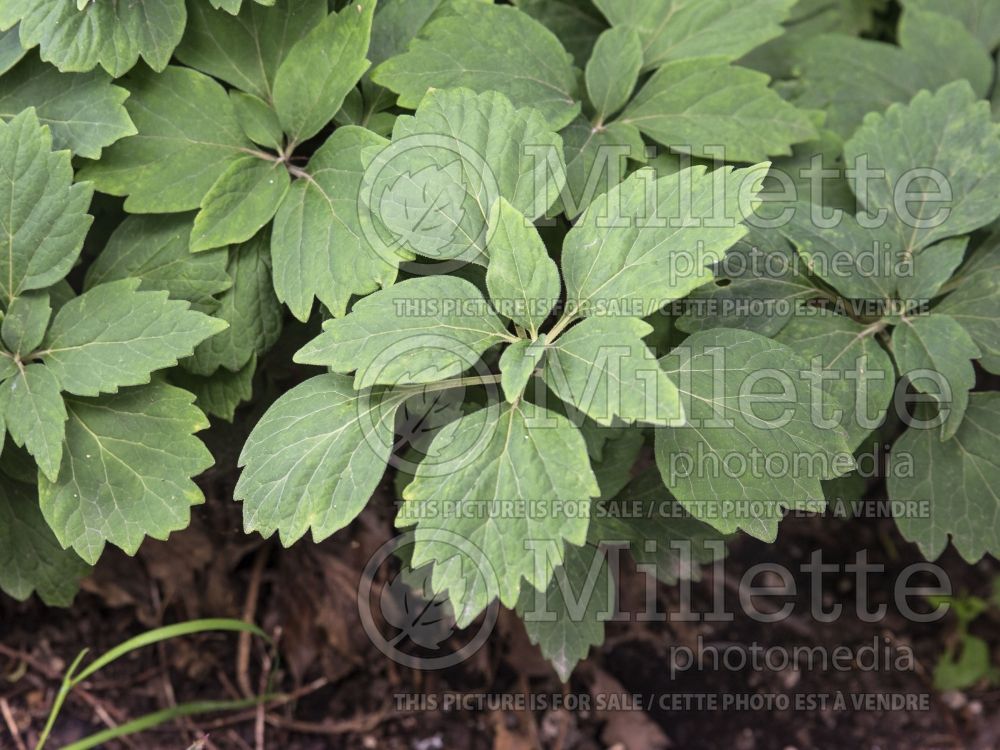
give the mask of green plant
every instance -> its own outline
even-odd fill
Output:
[[[82,668],[82,663],[87,653],[86,649],[80,652],[67,670],[52,705],[45,725],[35,746],[35,750],[42,750],[46,745],[66,699],[73,689],[113,662],[138,649],[160,642],[187,635],[209,632],[244,632],[259,636],[270,643],[271,639],[255,625],[237,620],[221,619],[207,619],[184,622],[151,630],[125,641]],[[140,732],[177,718],[205,713],[245,708],[267,700],[267,695],[244,700],[206,701],[182,704],[141,717],[66,745],[63,750],[85,750],[101,746],[108,741]]]
[[[1000,44],[1000,14],[986,1],[762,0],[518,1],[511,5],[473,0],[291,0],[127,3],[24,0],[0,8],[0,185],[5,229],[0,409],[8,436],[0,464],[0,587],[63,604],[108,541],[133,554],[143,538],[182,529],[201,494],[189,479],[212,463],[194,433],[254,398],[254,378],[278,343],[299,342],[296,364],[320,367],[270,405],[243,449],[237,491],[247,532],[321,540],[347,527],[366,506],[389,465],[402,498],[396,525],[413,538],[411,565],[432,565],[429,589],[448,596],[460,625],[468,625],[495,600],[524,614],[527,628],[564,679],[602,634],[613,603],[604,549],[622,541],[665,582],[693,574],[717,544],[740,532],[773,542],[785,512],[823,512],[828,500],[881,496],[927,509],[897,516],[900,532],[935,559],[950,541],[968,562],[1000,551],[995,450],[999,404],[989,378],[999,373],[1000,135],[988,98],[998,99],[993,53]],[[894,443],[886,476],[858,477],[855,459],[875,444]],[[577,609],[567,596],[596,572],[602,593]],[[107,215],[82,255],[94,188]],[[529,616],[537,593],[547,600],[555,619]],[[684,561],[669,545],[685,541],[697,550]]]

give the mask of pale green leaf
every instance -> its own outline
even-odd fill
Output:
[[[847,443],[852,450],[856,449],[871,432],[880,427],[885,419],[896,384],[895,368],[888,354],[876,341],[876,328],[863,326],[845,317],[818,309],[814,314],[794,316],[775,338],[795,351],[810,367],[811,377],[822,378],[821,385],[828,398],[824,399],[824,409],[815,417],[843,427],[847,434]]]
[[[293,46],[275,76],[273,99],[276,111],[285,131],[294,142],[303,142],[319,132],[339,110],[348,92],[354,87],[370,65],[365,56],[369,45],[375,0],[353,0],[338,13],[329,15]]]
[[[986,554],[1000,554],[1000,493],[1000,468],[996,448],[1000,430],[1000,393],[977,393],[971,395],[965,418],[956,434],[950,440],[940,441],[938,430],[909,428],[893,446],[890,467],[897,464],[912,467],[912,471],[890,470],[887,475],[889,497],[897,503],[917,503],[916,508],[927,507],[930,513],[902,513],[895,518],[897,526],[904,537],[917,543],[926,558],[935,559],[941,555],[950,539],[961,556],[970,563],[975,563]]]
[[[958,289],[947,296],[935,310],[935,312],[945,314],[957,321],[969,334],[982,353],[981,365],[994,374],[1000,374],[1000,278],[992,273],[976,273],[963,282]]]
[[[169,299],[166,291],[139,291],[139,279],[126,279],[96,286],[65,304],[56,314],[39,356],[60,381],[63,390],[80,396],[96,396],[100,393],[115,393],[121,387],[150,383],[151,372],[175,365],[179,359],[190,354],[198,343],[225,328],[226,323],[189,309],[187,301]]]
[[[587,529],[587,508],[600,491],[592,472],[582,434],[566,418],[522,400],[519,404],[485,408],[460,418],[453,429],[436,437],[428,452],[437,456],[436,442],[469,446],[455,467],[424,461],[418,468],[413,482],[406,487],[396,526],[414,526],[413,567],[434,562],[432,590],[449,593],[459,626],[467,625],[497,596],[505,606],[515,606],[522,589],[522,578],[535,589],[547,586],[554,565],[562,563],[565,543],[583,545]],[[537,564],[542,553],[548,566]],[[449,510],[460,506],[460,514]]]
[[[615,27],[604,32],[598,39],[586,67],[585,76],[588,94],[595,109],[599,123],[621,109],[628,101],[636,84],[643,61],[643,50],[640,37],[632,27]]]
[[[681,302],[683,314],[676,321],[678,329],[690,333],[720,327],[746,329],[769,337],[777,334],[806,301],[820,293],[808,278],[806,268],[787,241],[775,230],[763,230],[750,227],[747,235],[733,246],[716,266],[714,282],[697,289]]]
[[[233,496],[242,503],[245,531],[257,531],[267,538],[278,530],[283,545],[290,546],[311,528],[315,542],[323,540],[351,522],[364,507],[381,479],[393,445],[393,424],[396,410],[406,397],[379,391],[354,392],[350,379],[341,375],[327,374],[314,377],[279,397],[254,428],[243,449],[239,464],[244,467]]]
[[[428,92],[414,116],[401,116],[396,120],[390,146],[372,155],[360,196],[376,230],[383,230],[370,241],[382,243],[375,248],[386,258],[425,256],[436,260],[457,258],[486,265],[489,213],[495,202],[502,197],[531,221],[543,215],[558,197],[565,179],[561,140],[535,109],[517,109],[499,92],[476,94],[467,89]]]
[[[565,237],[562,264],[569,305],[584,315],[617,314],[644,317],[713,279],[708,265],[721,259],[725,251],[747,233],[742,220],[751,213],[767,168],[767,164],[735,171],[728,167],[709,174],[699,166],[654,181],[652,169],[639,170],[590,206]]]
[[[184,37],[176,52],[177,58],[186,65],[197,69],[268,102],[272,102],[274,81],[278,69],[294,44],[322,22],[327,14],[327,3],[323,0],[282,0],[278,3],[248,4],[238,12],[226,7],[226,12],[214,11],[203,2],[190,3],[190,15]],[[266,9],[263,5],[275,6]]]
[[[758,162],[770,155],[790,154],[792,144],[817,138],[817,133],[808,115],[782,99],[774,90],[768,88],[769,78],[763,73],[731,65],[723,57],[674,61],[659,69],[641,89],[623,113],[621,122],[634,125],[647,136],[672,149],[702,157],[744,162]]]
[[[10,352],[24,356],[30,354],[43,340],[52,312],[49,295],[44,292],[29,292],[15,298],[9,307],[0,327],[3,342]]]
[[[125,106],[139,132],[105,150],[102,159],[81,169],[77,179],[91,180],[99,191],[127,197],[125,209],[135,213],[168,213],[196,209],[217,179],[237,159],[254,150],[237,122],[230,99],[222,86],[207,76],[190,69],[171,66],[158,75],[139,70],[128,79],[130,95]]]
[[[89,567],[71,550],[63,550],[39,510],[36,488],[0,475],[0,589],[17,600],[24,601],[35,591],[46,605],[53,606],[70,606],[77,591],[78,581],[89,571]]]
[[[674,60],[710,56],[723,56],[732,61],[782,33],[781,22],[785,20],[796,0],[701,0],[695,3],[684,0],[595,0],[595,4],[614,26],[627,26],[635,29],[641,37],[646,70]]]
[[[529,381],[545,354],[545,334],[541,334],[537,340],[533,341],[522,339],[517,341],[504,349],[499,361],[499,366],[501,374],[501,387],[507,402],[513,404],[520,399]]]
[[[577,547],[568,545],[562,563],[555,569],[547,587],[542,592],[525,586],[516,605],[517,612],[523,621],[530,641],[539,646],[544,657],[549,660],[561,680],[567,682],[577,664],[586,657],[591,647],[602,643],[604,639],[604,623],[613,616],[615,603],[614,580],[610,574],[606,552],[594,546]]]
[[[700,565],[714,561],[724,550],[725,535],[690,515],[666,489],[657,471],[650,469],[635,477],[613,499],[601,501],[594,509],[588,534],[589,544],[625,548],[645,574],[651,573],[659,580],[674,586],[680,579],[701,579]]]
[[[968,77],[978,96],[986,96],[992,73],[989,58],[976,41],[957,21],[937,14],[905,11],[898,34],[901,46],[839,34],[825,34],[812,38],[795,50],[795,69],[801,79],[793,100],[798,107],[824,109],[827,114],[826,127],[848,138],[862,122],[868,112],[884,112],[891,104],[908,102],[922,89],[934,90],[958,78]]]
[[[213,8],[222,9],[234,15],[239,13],[242,7],[243,0],[208,0]],[[254,3],[263,6],[274,6],[277,0],[253,0]]]
[[[99,64],[114,77],[121,76],[133,67],[141,56],[152,69],[159,71],[165,67],[183,34],[187,15],[184,0],[144,0],[140,2],[114,2],[92,1],[79,8],[74,0],[8,0],[0,5],[0,28],[5,29],[20,21],[20,41],[26,49],[39,45],[42,59],[52,63],[62,71],[89,71]]]
[[[265,231],[250,241],[231,250],[228,271],[233,283],[231,287],[219,296],[219,308],[212,313],[215,317],[228,323],[228,327],[197,346],[194,357],[183,362],[184,367],[195,374],[210,375],[221,367],[233,372],[240,371],[254,356],[266,353],[279,339],[283,325],[283,311],[274,293],[270,270],[269,237]]]
[[[661,361],[662,368],[678,384],[688,421],[685,427],[661,429],[656,432],[656,461],[665,485],[693,516],[728,534],[742,529],[758,539],[774,541],[784,509],[822,511],[825,503],[821,480],[834,478],[855,468],[843,426],[820,425],[812,410],[823,398],[821,387],[805,375],[810,366],[788,346],[751,332],[720,329],[694,334]]]
[[[253,95],[234,90],[230,92],[230,98],[233,104],[234,112],[237,119],[246,136],[253,142],[279,152],[283,147],[284,137],[277,115],[271,106],[261,99]]]
[[[19,27],[13,26],[5,31],[0,31],[0,75],[5,74],[22,59],[27,52],[21,45],[19,34]]]
[[[899,277],[898,292],[900,299],[918,303],[927,301],[937,296],[942,287],[952,276],[963,260],[968,244],[968,237],[956,237],[922,249],[913,256],[912,273]]]
[[[547,347],[543,375],[544,380],[557,395],[601,425],[610,425],[616,417],[628,423],[639,422],[658,425],[683,424],[684,414],[677,387],[662,371],[654,354],[641,340],[653,331],[652,326],[636,318],[599,317],[587,319],[571,328]]]
[[[84,238],[92,220],[86,213],[93,191],[88,184],[74,184],[70,154],[64,151],[52,152],[50,130],[40,125],[34,110],[28,109],[0,127],[0,224],[4,229],[0,242],[0,303],[6,306],[18,295],[26,291],[48,287],[63,278],[73,266],[83,245]]]
[[[172,298],[186,300],[202,311],[209,311],[217,306],[214,296],[230,288],[233,284],[226,270],[229,254],[225,248],[194,254],[189,249],[192,220],[191,215],[127,216],[115,229],[103,250],[87,269],[85,288],[129,278],[141,279],[140,290],[166,290]]]
[[[17,445],[25,447],[35,459],[42,473],[53,481],[58,475],[63,448],[62,444],[67,414],[60,391],[60,384],[50,370],[43,364],[30,364],[0,386],[0,409],[11,437]]]
[[[942,426],[942,439],[950,439],[959,428],[968,403],[969,392],[975,384],[975,373],[971,360],[981,357],[981,352],[964,328],[954,319],[947,315],[935,314],[903,319],[901,324],[894,329],[892,338],[893,352],[901,375],[910,377],[915,388],[933,396],[949,412]]]
[[[1000,127],[992,121],[989,103],[979,100],[966,81],[956,81],[933,93],[922,91],[909,105],[895,104],[883,114],[870,114],[863,125],[845,145],[845,159],[850,165],[865,157],[870,169],[884,170],[868,181],[866,194],[860,193],[859,200],[871,215],[884,210],[906,253],[912,253],[941,239],[967,233],[990,222],[1000,214],[1000,202],[995,200],[1000,191]],[[909,191],[905,214],[895,211],[901,190]],[[932,180],[929,174],[937,174],[937,180]]]
[[[370,386],[428,383],[458,375],[474,365],[482,353],[495,344],[513,339],[493,312],[480,291],[470,282],[454,276],[428,276],[407,280],[359,300],[347,317],[326,321],[323,333],[295,355],[295,361],[305,364],[324,365],[339,373],[355,372],[354,385],[359,390]]]
[[[817,205],[798,203],[791,206],[793,213],[790,221],[778,229],[795,245],[797,252],[810,271],[849,299],[880,302],[895,299],[899,279],[912,271],[912,267],[906,261],[906,252],[901,239],[891,224],[868,221],[868,225],[860,223],[865,217],[861,215],[857,218],[846,213],[832,226],[821,225],[816,217],[823,209]]]
[[[63,547],[72,547],[85,561],[95,564],[108,542],[134,555],[146,535],[163,540],[172,532],[189,526],[191,507],[205,499],[191,478],[213,465],[211,454],[193,434],[209,426],[203,414],[192,405],[193,395],[157,381],[149,385],[94,399],[67,398],[66,404],[69,415],[59,480],[53,483],[41,476],[39,481],[40,509]]]
[[[201,209],[195,219],[191,237],[191,252],[198,252],[249,240],[270,222],[289,188],[291,180],[285,165],[281,162],[265,160],[254,156],[246,156],[232,162],[219,177],[202,200]]]
[[[514,5],[537,20],[555,34],[576,62],[577,66],[582,67],[589,58],[598,37],[606,29],[607,24],[590,0],[514,0]]]
[[[129,93],[119,86],[112,85],[110,77],[100,71],[81,74],[60,73],[55,68],[40,61],[34,54],[11,70],[0,77],[0,119],[9,120],[23,109],[34,107],[41,123],[50,127],[55,149],[68,149],[80,156],[95,159],[100,157],[103,148],[127,136],[134,135],[136,130],[123,104]]]
[[[540,111],[552,128],[558,129],[571,122],[581,108],[577,98],[577,74],[572,65],[572,59],[555,35],[527,14],[513,7],[469,0],[451,0],[453,12],[432,20],[410,45],[407,52],[389,59],[372,72],[373,81],[399,94],[400,106],[416,109],[429,89],[470,88],[477,92],[496,91],[510,99],[516,107],[532,107]]]
[[[575,218],[596,198],[620,183],[627,173],[629,159],[636,161],[645,161],[647,148],[638,129],[634,126],[615,121],[600,128],[595,127],[585,118],[581,116],[561,131],[566,161],[566,182],[561,195],[561,199],[550,213],[565,212],[568,218]]]
[[[550,257],[540,236],[527,218],[502,198],[494,207],[490,222],[489,263],[486,275],[486,283],[494,305],[502,315],[528,330],[533,338],[537,337],[538,329],[544,323],[559,297],[561,288],[558,267]]]
[[[194,394],[196,398],[196,406],[208,415],[220,418],[228,422],[233,422],[236,410],[241,404],[250,400],[253,394],[252,382],[256,369],[257,358],[255,354],[239,371],[235,372],[222,368],[207,376],[193,374],[182,368],[171,371],[170,378],[172,383]]]
[[[1000,43],[1000,6],[992,0],[901,0],[906,9],[923,10],[950,16],[961,22],[968,30],[976,35],[988,51],[994,50]]]
[[[365,166],[361,154],[367,148],[377,148],[386,144],[386,140],[360,127],[340,127],[311,158],[306,168],[307,177],[295,180],[275,216],[271,249],[275,293],[300,321],[308,320],[316,297],[335,315],[343,316],[352,295],[363,296],[391,283],[396,279],[397,263],[389,256],[378,254],[371,246],[361,226],[358,201]]]

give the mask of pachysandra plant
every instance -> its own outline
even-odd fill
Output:
[[[242,450],[236,495],[247,530],[293,543],[348,532],[390,469],[401,499],[395,524],[411,541],[411,567],[430,567],[429,589],[447,597],[462,627],[498,602],[515,610],[563,679],[600,640],[616,602],[607,549],[621,545],[666,584],[697,573],[737,533],[773,542],[785,512],[816,512],[866,494],[928,503],[929,513],[896,518],[900,532],[933,559],[951,542],[968,562],[1000,551],[995,448],[1000,404],[985,384],[1000,371],[1000,133],[995,122],[1000,15],[989,3],[901,0],[897,15],[881,0],[816,3],[811,0],[594,0],[487,2],[480,0],[146,0],[10,0],[0,8],[0,289],[0,589],[64,605],[108,542],[134,554],[141,541],[183,528],[201,495],[191,478],[212,464],[196,433],[255,398],[255,375],[285,351],[308,373],[267,408]],[[893,443],[885,479],[858,476],[855,459]],[[85,248],[91,211],[101,218]],[[590,591],[582,609],[571,592]]]

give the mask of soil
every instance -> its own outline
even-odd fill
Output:
[[[106,747],[312,750],[322,748],[384,748],[388,750],[453,750],[728,748],[747,750],[827,748],[1000,748],[1000,691],[986,683],[942,694],[933,689],[933,666],[955,635],[954,616],[924,624],[902,617],[893,596],[902,571],[923,559],[886,518],[788,517],[774,545],[742,537],[732,543],[722,569],[707,568],[691,586],[691,610],[712,613],[715,598],[723,591],[732,621],[639,621],[634,617],[607,624],[607,639],[563,686],[529,641],[516,617],[502,610],[492,637],[471,659],[444,671],[411,670],[385,657],[364,633],[356,605],[358,582],[367,558],[391,536],[392,495],[389,477],[371,505],[349,529],[318,545],[305,540],[290,548],[242,534],[239,507],[230,501],[235,469],[231,446],[241,445],[245,423],[214,432],[218,467],[202,480],[208,503],[194,510],[192,527],[164,542],[148,541],[136,558],[108,551],[69,610],[0,599],[0,748],[33,748],[67,664],[85,647],[97,654],[154,626],[202,617],[251,618],[278,639],[277,652],[257,638],[242,652],[237,635],[220,633],[184,637],[138,651],[97,674],[67,700],[48,747],[59,748],[86,735],[175,704],[195,700],[225,700],[267,690],[287,696],[260,709],[212,713],[174,722]],[[739,606],[741,577],[756,564],[778,562],[795,571],[796,596],[770,600],[771,609],[790,602],[793,614],[781,622],[760,622]],[[746,649],[831,649],[849,647],[854,658],[843,669],[773,663],[758,669],[738,663]],[[956,591],[989,597],[1000,566],[991,558],[971,567],[949,552],[940,562]],[[868,623],[855,611],[859,580],[842,566],[863,552],[885,571],[868,577],[870,605],[887,604],[887,615]],[[647,591],[646,577],[626,571],[619,580],[622,612],[641,612]],[[800,568],[816,550],[841,569],[816,584]],[[978,619],[973,631],[988,641],[995,661],[1000,645],[995,615]],[[659,584],[655,591],[659,612],[678,609],[682,589]],[[834,622],[818,622],[809,611],[813,596],[827,608],[842,603],[844,614]],[[680,669],[680,646],[703,652],[703,668]],[[502,697],[534,696],[535,705],[502,704]],[[731,658],[714,665],[703,651],[710,646]],[[766,572],[752,582],[762,586],[775,576]],[[878,705],[877,700],[902,700],[903,707]]]

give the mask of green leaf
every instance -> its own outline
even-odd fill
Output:
[[[89,567],[72,551],[61,547],[39,510],[37,493],[34,487],[0,476],[0,589],[16,599],[23,601],[36,591],[45,604],[51,606],[70,606],[78,588],[78,580],[89,571]]]
[[[794,316],[775,338],[779,342],[788,346],[810,365],[810,371],[822,378],[821,385],[828,398],[823,402],[831,407],[814,416],[843,427],[847,434],[847,443],[851,449],[857,449],[864,439],[884,422],[895,388],[895,369],[889,354],[875,341],[876,328],[863,326],[843,316],[818,309],[813,316]]]
[[[453,12],[432,20],[410,45],[407,52],[389,59],[372,72],[373,81],[399,94],[399,105],[416,110],[429,89],[470,88],[477,92],[496,91],[510,99],[516,107],[533,107],[543,115],[553,129],[559,129],[573,120],[580,108],[577,98],[577,75],[572,65],[572,59],[555,35],[528,15],[513,7],[483,3],[472,0],[453,0],[450,4]]]
[[[501,387],[507,402],[513,404],[520,399],[529,381],[545,354],[545,334],[541,334],[536,341],[520,339],[504,349],[499,361],[499,366],[501,373]]]
[[[646,70],[674,60],[697,57],[722,56],[730,60],[736,59],[782,33],[781,23],[788,15],[796,0],[704,0],[691,4],[683,0],[637,0],[630,2],[615,0],[595,0],[595,4],[614,26],[627,26],[637,30],[642,40]]]
[[[284,137],[281,125],[273,108],[261,99],[253,95],[233,90],[230,93],[235,115],[246,136],[252,141],[264,147],[279,151],[283,148]]]
[[[478,95],[467,89],[428,92],[414,116],[400,116],[396,121],[390,146],[373,155],[362,186],[361,199],[375,230],[386,230],[371,239],[382,256],[390,260],[421,255],[437,260],[457,258],[487,265],[489,211],[501,196],[531,221],[543,215],[557,198],[565,180],[561,140],[536,110],[515,108],[501,93],[489,92]]]
[[[254,355],[239,371],[235,372],[222,368],[207,376],[197,375],[180,368],[171,371],[170,378],[172,383],[194,394],[196,398],[196,406],[208,415],[220,418],[228,422],[233,422],[236,410],[241,404],[250,400],[253,394],[252,384],[258,358]]]
[[[63,390],[80,396],[96,396],[100,393],[115,393],[121,387],[150,383],[151,372],[175,365],[179,359],[190,354],[198,343],[225,328],[225,323],[190,309],[186,301],[170,300],[165,291],[139,291],[139,279],[126,279],[96,286],[65,304],[56,315],[39,356],[60,381]]]
[[[28,51],[22,47],[19,36],[19,29],[16,25],[4,31],[0,31],[0,75],[5,74],[21,60]]]
[[[817,138],[817,133],[808,115],[785,101],[768,86],[769,79],[765,74],[728,64],[725,58],[714,57],[672,62],[659,69],[642,88],[623,113],[621,122],[635,125],[646,135],[672,149],[702,157],[744,162],[760,161],[771,155],[790,154],[792,144]]]
[[[994,199],[1000,191],[1000,132],[992,120],[989,104],[979,100],[966,81],[956,81],[933,93],[921,92],[907,105],[893,104],[884,115],[870,114],[864,124],[845,145],[845,160],[851,165],[866,157],[870,168],[885,170],[867,183],[867,195],[859,193],[859,200],[873,215],[880,210],[887,211],[889,222],[902,242],[903,252],[912,253],[944,238],[967,233],[987,224],[1000,215],[1000,204]],[[906,205],[909,217],[894,210],[900,189],[910,191]],[[925,175],[932,173],[939,175],[937,184]],[[918,176],[913,175],[914,165],[919,165]],[[947,187],[951,194],[942,192]]]
[[[243,0],[209,0],[212,7],[218,9],[222,9],[231,14],[235,15],[239,13],[242,7]],[[252,0],[257,4],[263,6],[274,6],[277,0]]]
[[[987,51],[991,51],[1000,45],[1000,6],[990,0],[901,0],[906,9],[929,11],[950,16],[961,22],[967,29],[978,37]]]
[[[9,120],[25,108],[34,107],[41,123],[49,126],[55,148],[68,149],[81,156],[96,159],[100,157],[103,148],[137,132],[123,105],[128,96],[128,91],[112,84],[111,79],[102,72],[75,74],[61,73],[32,55],[0,78],[0,119]]]
[[[573,327],[547,347],[543,377],[553,392],[601,425],[610,425],[616,417],[628,423],[639,422],[658,425],[683,424],[684,413],[677,387],[662,371],[655,356],[641,340],[653,331],[652,326],[636,318],[599,317],[587,319]]]
[[[176,52],[177,58],[186,65],[197,69],[267,102],[273,103],[273,90],[276,73],[292,47],[327,17],[327,3],[323,0],[283,0],[277,3],[249,4],[237,12],[226,7],[226,12],[214,11],[202,2],[191,3],[188,23],[184,38]],[[266,9],[263,5],[275,6]]]
[[[372,23],[371,39],[368,57],[375,66],[405,51],[408,44],[434,15],[445,0],[379,0]]]
[[[898,294],[900,299],[921,302],[933,299],[963,261],[968,243],[968,237],[958,237],[943,241],[930,247],[925,247],[914,255],[911,274],[899,277]]]
[[[955,291],[946,297],[936,309],[935,313],[945,314],[958,322],[969,334],[982,353],[981,365],[992,373],[1000,374],[1000,279],[987,273],[973,275]]]
[[[273,97],[276,111],[285,131],[294,142],[302,142],[318,133],[340,109],[347,94],[371,65],[365,57],[369,45],[375,0],[354,0],[337,14],[330,14],[292,47],[275,76]]]
[[[586,83],[590,101],[594,105],[599,123],[621,109],[628,101],[637,82],[643,59],[643,50],[640,38],[634,29],[629,27],[615,27],[602,33],[598,39],[586,67]]]
[[[102,159],[81,169],[77,179],[92,181],[98,190],[112,195],[127,196],[125,210],[135,213],[167,213],[197,209],[212,186],[234,161],[252,151],[252,145],[240,128],[228,95],[222,86],[207,76],[190,69],[171,66],[158,75],[138,70],[128,81],[130,96],[125,105],[139,132],[105,150]]]
[[[942,429],[942,439],[946,440],[952,437],[959,428],[968,403],[969,392],[975,384],[975,372],[971,360],[981,357],[981,352],[964,328],[954,319],[946,315],[936,314],[903,319],[901,324],[894,329],[892,338],[893,350],[901,375],[911,377],[916,370],[918,376],[910,378],[914,387],[925,393],[929,393],[949,412]],[[936,382],[929,382],[929,377],[933,377]]]
[[[889,497],[895,502],[925,503],[930,513],[906,513],[896,516],[896,523],[903,536],[917,544],[928,559],[935,559],[941,555],[950,539],[963,558],[973,564],[986,554],[996,555],[1000,550],[1000,529],[995,522],[1000,505],[997,488],[1000,483],[1000,465],[997,460],[996,446],[1000,429],[1000,393],[976,393],[971,395],[965,419],[951,440],[941,441],[937,429],[909,428],[893,447],[888,482]],[[891,468],[898,464],[912,467],[912,471]]]
[[[796,90],[795,103],[798,107],[824,109],[827,113],[826,127],[845,137],[850,137],[869,112],[884,112],[890,104],[907,102],[922,89],[935,90],[957,78],[968,77],[980,97],[987,94],[992,73],[988,58],[975,40],[958,22],[937,14],[905,11],[898,35],[901,46],[839,34],[824,34],[811,39],[794,51],[801,86]]]
[[[741,222],[750,214],[767,169],[767,164],[735,171],[728,167],[709,174],[700,166],[653,181],[654,171],[647,169],[636,172],[589,207],[565,237],[562,264],[569,306],[584,315],[625,314],[645,318],[673,299],[679,299],[713,278],[707,264],[720,260],[727,249],[747,233]]]
[[[645,432],[627,427],[601,427],[583,417],[582,431],[586,431],[591,424],[595,424],[593,431],[611,432],[611,436],[605,440],[600,449],[600,458],[594,458],[590,444],[587,451],[591,454],[591,465],[601,491],[598,502],[614,497],[628,484],[645,443]]]
[[[472,283],[454,276],[429,276],[407,280],[359,300],[346,318],[328,320],[324,325],[324,332],[295,355],[296,362],[330,367],[333,371],[343,373],[355,372],[354,387],[359,390],[370,386],[429,383],[458,375],[475,364],[482,353],[495,344],[513,339],[490,308],[482,294]]]
[[[278,530],[283,545],[290,546],[312,528],[313,539],[320,542],[351,522],[362,510],[379,483],[393,446],[393,423],[396,411],[406,396],[382,391],[355,392],[348,377],[329,373],[311,378],[281,396],[260,420],[246,442],[238,463],[244,468],[233,495],[243,506],[245,532],[257,531],[267,538]]]
[[[655,448],[657,465],[668,489],[693,516],[728,534],[741,529],[763,541],[774,541],[784,509],[822,511],[825,504],[821,481],[847,473],[855,466],[842,426],[821,426],[812,411],[823,398],[821,387],[801,373],[809,371],[809,364],[787,346],[751,332],[721,329],[694,334],[660,362],[665,372],[678,384],[688,421],[687,426],[657,430]]]
[[[5,29],[20,21],[20,40],[25,49],[39,45],[42,59],[52,63],[62,71],[89,71],[99,64],[113,77],[121,76],[136,64],[140,55],[155,72],[163,70],[184,33],[186,12],[184,0],[144,0],[140,3],[90,1],[80,8],[71,0],[9,0],[0,7],[0,28]]]
[[[43,340],[52,312],[49,295],[43,292],[25,293],[14,299],[10,305],[0,327],[3,342],[11,353],[22,355],[30,354]]]
[[[627,173],[628,160],[644,161],[646,157],[646,146],[639,131],[635,126],[614,121],[598,129],[581,115],[561,131],[566,159],[566,184],[553,212],[565,212],[568,218],[575,218],[598,196],[607,192],[622,181]]]
[[[582,434],[564,417],[524,401],[517,404],[481,409],[459,419],[452,430],[438,435],[430,446],[429,456],[453,451],[452,445],[469,446],[455,466],[425,461],[418,468],[413,482],[406,487],[396,525],[404,528],[415,524],[412,567],[434,562],[432,590],[449,594],[460,628],[468,625],[497,595],[505,606],[514,607],[522,589],[522,577],[535,589],[547,586],[553,567],[564,560],[564,543],[583,545],[587,529],[587,508],[600,491],[592,472]],[[538,564],[541,553],[548,566]],[[463,513],[450,511],[461,504]]]
[[[908,8],[902,16],[897,34],[901,45],[908,54],[914,66],[921,71],[924,87],[933,90],[956,80],[965,79],[978,94],[985,95],[992,84],[994,63],[988,52],[977,44],[975,36],[958,20],[939,13],[921,11]]]
[[[21,369],[18,374],[0,385],[0,409],[11,437],[17,445],[25,447],[35,459],[42,473],[53,482],[58,475],[63,448],[62,444],[67,416],[60,390],[59,382],[49,369],[41,364],[32,364]]]
[[[198,252],[230,244],[245,242],[258,233],[260,229],[270,222],[287,192],[291,181],[284,163],[262,159],[255,156],[245,156],[231,163],[212,186],[202,200],[200,211],[195,219],[191,239],[191,252]]]
[[[606,552],[592,546],[577,547],[569,545],[566,549],[564,560],[554,571],[552,578],[543,592],[525,586],[516,606],[531,642],[539,646],[544,657],[550,661],[561,680],[567,683],[578,662],[585,659],[591,647],[602,643],[604,639],[604,623],[614,615],[614,582],[610,574]]]
[[[228,323],[228,327],[197,345],[193,358],[184,361],[184,367],[195,374],[210,375],[221,367],[233,372],[240,371],[253,357],[265,354],[279,339],[283,325],[283,311],[273,291],[268,250],[269,238],[265,231],[249,242],[231,249],[228,272],[233,281],[233,285],[219,296],[219,308],[212,314],[217,318]]]
[[[637,563],[668,585],[674,585],[681,579],[700,579],[700,565],[714,561],[726,537],[715,529],[691,516],[666,489],[657,471],[650,469],[635,477],[612,499],[599,503],[592,515],[588,539],[591,545],[624,546]]]
[[[0,224],[4,228],[0,244],[0,301],[5,307],[18,295],[26,291],[45,288],[62,279],[75,263],[92,219],[86,212],[93,190],[88,184],[74,184],[69,152],[52,152],[50,131],[39,124],[34,110],[28,109],[0,126]]]
[[[583,65],[589,58],[598,37],[606,28],[606,23],[590,0],[514,0],[513,5],[537,20],[554,33],[579,66]]]
[[[697,289],[683,301],[683,314],[675,321],[680,330],[690,333],[721,327],[750,330],[765,336],[773,336],[779,332],[806,301],[820,293],[810,281],[804,265],[787,241],[775,230],[761,230],[750,227],[747,235],[733,246],[715,268],[715,281]]]
[[[295,317],[302,321],[309,319],[314,298],[318,298],[334,315],[343,316],[352,295],[363,296],[392,283],[397,275],[397,263],[387,256],[378,254],[370,245],[361,226],[358,198],[365,169],[361,153],[367,148],[377,148],[388,143],[385,139],[358,126],[339,127],[311,158],[306,169],[307,177],[295,180],[275,216],[271,250],[275,291],[279,299],[288,306]]]
[[[538,232],[522,214],[502,198],[494,207],[490,222],[489,263],[486,275],[486,283],[494,305],[505,316],[527,329],[534,339],[559,298],[561,288],[558,267],[550,257]]]
[[[793,213],[790,221],[779,229],[794,245],[810,271],[849,299],[872,301],[887,301],[895,298],[899,279],[912,270],[905,262],[906,254],[902,240],[891,224],[866,225],[861,223],[863,214],[856,218],[845,212],[833,226],[823,226],[812,212],[823,210],[817,205],[800,203],[792,205]]]
[[[146,535],[163,540],[172,532],[189,526],[190,506],[204,502],[202,492],[190,478],[213,465],[211,454],[193,434],[208,427],[208,421],[192,404],[192,394],[157,381],[149,385],[94,399],[67,398],[66,404],[69,415],[59,481],[51,482],[44,477],[39,478],[40,509],[63,547],[72,547],[86,562],[96,563],[108,541],[132,556]]]
[[[194,254],[188,250],[193,218],[189,215],[127,216],[115,229],[103,250],[86,270],[85,289],[128,278],[141,279],[139,290],[166,290],[173,299],[187,300],[196,308],[204,312],[212,310],[218,305],[214,296],[230,288],[233,284],[227,273],[228,252],[225,248]]]

